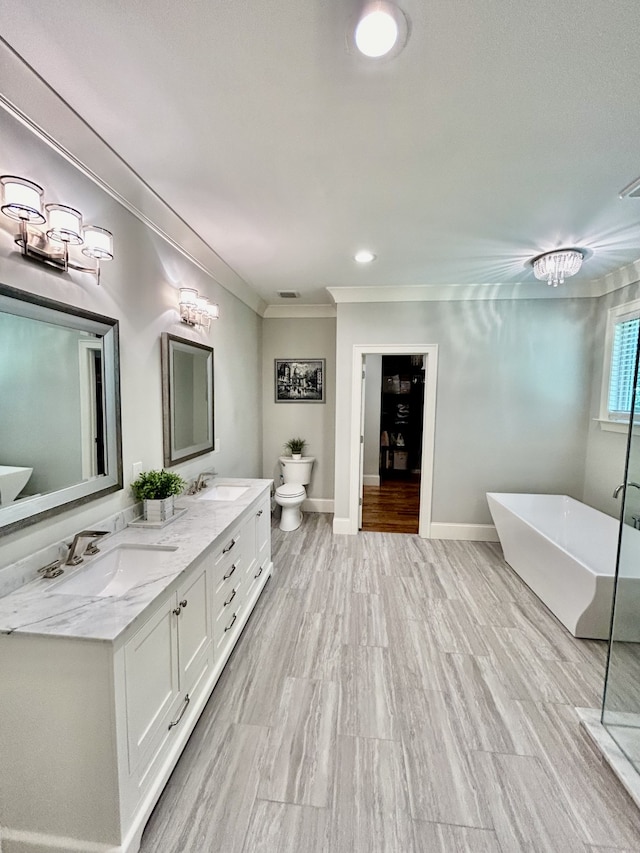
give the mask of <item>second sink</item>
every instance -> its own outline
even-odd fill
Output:
[[[199,499],[202,500],[227,501],[234,501],[248,491],[249,486],[235,485],[227,485],[222,484],[214,486],[201,495]]]
[[[170,559],[170,555],[177,550],[177,546],[141,545],[124,543],[92,559],[68,577],[64,578],[48,588],[58,594],[106,597],[118,597],[143,581]]]

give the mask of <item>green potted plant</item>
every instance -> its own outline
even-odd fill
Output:
[[[186,485],[186,481],[178,474],[161,469],[142,472],[131,485],[131,489],[135,498],[143,503],[143,512],[145,521],[158,522],[166,521],[174,515],[174,497],[182,492]]]
[[[293,438],[284,443],[284,449],[289,451],[293,459],[300,459],[307,443],[303,438]]]

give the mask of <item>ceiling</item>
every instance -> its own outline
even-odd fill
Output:
[[[393,59],[368,60],[357,53],[349,40],[361,5],[354,0],[52,0],[2,0],[2,36],[267,303],[278,304],[278,290],[296,290],[306,304],[332,301],[326,288],[515,283],[534,279],[527,261],[540,252],[568,244],[592,251],[579,276],[588,281],[640,259],[640,200],[618,199],[618,192],[640,174],[640,67],[636,59],[640,19],[637,0],[538,0],[534,3],[494,0],[398,0],[411,25],[407,47]],[[370,247],[378,259],[365,267],[353,262],[354,251]]]

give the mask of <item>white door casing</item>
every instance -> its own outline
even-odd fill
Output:
[[[362,477],[361,444],[364,393],[363,369],[365,356],[369,354],[396,355],[423,355],[425,359],[425,389],[423,413],[422,458],[420,493],[419,528],[418,535],[423,538],[430,538],[431,532],[434,457],[435,451],[435,423],[438,344],[417,344],[405,345],[393,344],[379,345],[353,345],[352,374],[352,389],[349,470],[349,533],[358,534],[360,517],[359,513]]]

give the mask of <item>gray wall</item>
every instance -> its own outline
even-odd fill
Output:
[[[279,481],[280,473],[278,457],[283,454],[283,444],[292,437],[304,437],[308,444],[305,453],[316,457],[311,483],[306,492],[310,498],[332,501],[334,489],[334,430],[336,386],[335,351],[335,318],[320,318],[316,319],[263,319],[262,376],[263,420],[263,476]],[[325,392],[326,403],[274,403],[274,362],[276,358],[285,359],[326,358]]]
[[[562,492],[582,499],[591,387],[595,299],[534,300],[485,300],[417,303],[339,304],[337,320],[337,370],[340,377],[336,401],[336,468],[335,517],[348,518],[349,452],[352,352],[353,344],[439,345],[433,509],[432,521],[448,523],[491,523],[485,496],[486,491]]]
[[[163,467],[160,335],[166,331],[214,347],[216,437],[220,442],[220,451],[180,465],[175,469],[188,478],[213,467],[226,476],[261,476],[261,320],[259,316],[141,222],[4,111],[0,125],[1,173],[21,175],[43,184],[47,201],[60,201],[78,207],[89,221],[113,230],[116,259],[104,265],[100,288],[92,277],[76,273],[60,275],[24,262],[15,250],[11,220],[0,216],[0,282],[118,319],[120,324],[122,414],[125,490],[2,538],[2,566],[64,538],[133,503],[129,488],[133,463],[142,462],[142,470]],[[209,335],[192,330],[179,322],[178,287],[189,285],[220,304],[220,319],[214,322]]]

